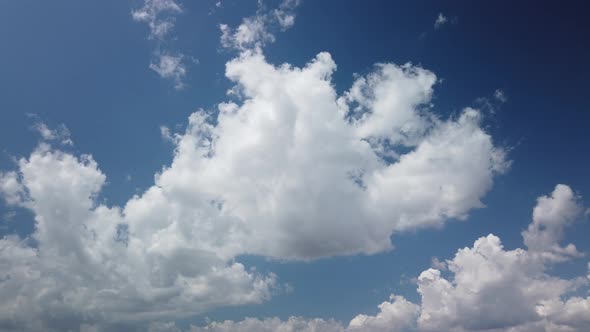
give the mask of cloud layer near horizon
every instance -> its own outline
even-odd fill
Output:
[[[443,225],[449,219],[465,219],[471,209],[483,207],[481,199],[491,187],[494,176],[509,167],[502,149],[495,146],[490,136],[480,127],[481,113],[469,107],[452,119],[440,119],[432,112],[430,103],[436,78],[431,71],[412,65],[378,64],[369,75],[357,79],[346,93],[338,96],[330,78],[336,67],[329,53],[321,53],[303,68],[269,64],[259,50],[245,51],[226,65],[226,76],[235,83],[236,101],[219,104],[218,112],[197,111],[191,115],[185,133],[171,135],[176,144],[174,162],[155,176],[155,184],[120,207],[109,207],[95,200],[107,178],[90,155],[76,156],[42,143],[28,157],[19,159],[17,170],[0,174],[0,190],[7,203],[32,210],[37,228],[29,241],[12,236],[1,239],[0,263],[3,273],[0,283],[1,311],[0,327],[24,326],[28,329],[77,329],[81,323],[102,323],[131,324],[139,321],[186,316],[223,306],[266,301],[280,285],[273,274],[262,275],[234,260],[244,253],[284,260],[307,260],[338,255],[371,254],[392,249],[390,237],[396,232]]]
[[[522,233],[527,249],[506,250],[498,237],[492,234],[477,239],[471,247],[459,249],[453,258],[445,261],[442,270],[431,268],[422,272],[417,279],[417,290],[421,298],[420,304],[412,303],[403,297],[392,294],[389,300],[380,304],[376,316],[360,314],[351,320],[347,326],[333,320],[292,317],[284,321],[274,318],[260,319],[250,318],[237,322],[232,321],[214,322],[204,327],[192,327],[190,331],[195,332],[209,331],[214,332],[237,331],[243,332],[266,331],[294,331],[337,332],[368,331],[372,332],[389,331],[441,331],[540,332],[581,332],[590,330],[590,296],[580,294],[587,293],[590,282],[590,263],[587,275],[565,280],[546,273],[556,263],[555,249],[560,248],[557,240],[542,248],[530,240],[530,230],[535,229],[541,221],[552,226],[544,229],[544,238],[560,239],[564,228],[582,216],[583,208],[579,199],[567,185],[557,185],[552,195],[539,197],[530,229]],[[568,259],[560,255],[560,261]]]

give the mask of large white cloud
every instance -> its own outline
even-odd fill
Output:
[[[561,330],[584,331],[590,328],[590,316],[581,314],[590,303],[590,299],[570,295],[589,283],[585,277],[565,279],[549,275],[546,271],[556,262],[551,256],[539,255],[537,248],[506,250],[498,237],[490,234],[475,241],[472,247],[458,250],[454,258],[446,261],[449,272],[449,277],[444,276],[439,270],[431,268],[422,272],[418,278],[418,291],[421,296],[420,313],[416,324],[421,331],[469,331],[490,330],[499,331],[516,330],[554,331]],[[535,227],[541,220],[552,222],[552,227],[545,230],[553,240],[561,236],[564,227],[582,216],[583,207],[568,185],[557,185],[550,197],[541,196],[534,210],[531,226]],[[526,245],[529,233],[523,232]]]
[[[9,236],[2,239],[0,290],[1,305],[0,326],[25,326],[29,329],[77,329],[82,324],[124,324],[191,315],[216,307],[265,301],[279,285],[274,274],[262,275],[235,261],[238,255],[251,254],[281,259],[307,260],[338,255],[381,252],[392,249],[390,236],[395,232],[439,225],[452,218],[465,219],[470,209],[482,207],[481,199],[492,185],[493,177],[507,168],[503,150],[493,145],[492,138],[480,127],[481,115],[477,110],[467,109],[452,119],[440,119],[432,112],[430,102],[436,78],[432,72],[413,65],[378,64],[368,76],[356,80],[351,89],[339,97],[330,79],[336,66],[329,53],[321,53],[303,68],[270,65],[259,50],[247,51],[226,64],[226,76],[235,83],[239,100],[219,104],[218,112],[199,111],[191,115],[185,133],[171,135],[176,144],[174,161],[155,176],[155,184],[120,208],[99,204],[96,198],[107,179],[89,154],[78,157],[42,144],[28,157],[20,159],[17,170],[0,174],[0,190],[7,203],[28,208],[35,214],[35,232],[28,241]],[[375,325],[399,317],[390,313],[362,320]],[[381,307],[402,309],[404,301]]]
[[[221,260],[214,253],[183,246],[170,238],[169,248],[158,247],[165,232],[149,234],[144,238],[128,232],[124,217],[119,208],[112,208],[96,203],[95,197],[106,179],[90,156],[75,157],[66,153],[52,150],[46,145],[41,145],[28,158],[19,160],[19,173],[10,172],[2,175],[7,202],[19,204],[32,210],[35,215],[35,231],[31,239],[25,240],[12,236],[1,238],[0,244],[0,328],[20,330],[59,330],[78,329],[81,322],[127,323],[145,318],[174,317],[202,311],[220,305],[232,305],[260,302],[270,297],[270,292],[277,281],[274,275],[262,275],[247,270],[239,263]],[[13,185],[16,179],[23,188]]]
[[[418,292],[422,298],[420,304],[414,304],[399,296],[392,295],[390,300],[379,305],[378,313],[373,316],[361,314],[353,318],[347,326],[339,322],[331,320],[292,318],[283,322],[277,319],[248,319],[238,322],[211,323],[204,327],[194,327],[194,331],[254,331],[279,330],[279,326],[285,331],[449,331],[465,332],[472,331],[512,332],[539,331],[554,332],[558,331],[581,332],[590,330],[590,296],[580,296],[588,286],[590,280],[583,276],[571,279],[563,279],[546,273],[557,262],[550,256],[538,255],[538,251],[520,249],[506,250],[498,237],[491,234],[475,241],[472,247],[460,248],[453,258],[446,261],[448,276],[433,267],[422,272],[417,279]],[[542,216],[550,216],[556,226],[565,226],[573,220],[580,218],[581,204],[568,186],[558,185],[550,197],[541,196],[534,210],[533,226]],[[547,230],[562,233],[557,227]]]
[[[148,200],[184,215],[200,213],[217,221],[214,228],[201,226],[190,218],[190,224],[199,228],[203,238],[215,249],[232,256],[243,252],[285,259],[308,259],[336,255],[380,252],[391,248],[390,236],[393,232],[441,224],[449,218],[465,218],[470,209],[483,206],[480,200],[490,187],[494,176],[506,168],[503,151],[493,145],[491,137],[479,127],[480,113],[468,108],[455,119],[442,121],[427,109],[435,80],[434,74],[419,67],[382,64],[367,78],[360,78],[344,96],[338,97],[329,79],[336,65],[328,53],[321,53],[304,68],[294,68],[286,64],[278,67],[268,64],[259,52],[246,52],[227,64],[226,75],[235,82],[242,97],[241,103],[222,103],[215,119],[203,111],[190,116],[187,132],[177,137],[178,143],[174,162],[158,176],[154,190],[166,195],[144,195],[137,203]],[[204,207],[173,202],[207,202]],[[134,200],[125,209],[132,213]],[[219,240],[220,234],[233,240]]]

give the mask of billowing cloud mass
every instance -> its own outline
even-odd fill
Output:
[[[106,322],[112,324],[127,323],[147,318],[174,317],[204,310],[215,306],[259,302],[268,298],[276,282],[275,275],[262,275],[246,270],[242,264],[222,260],[213,253],[179,243],[180,239],[169,239],[166,234],[170,229],[151,233],[145,238],[140,237],[141,227],[136,229],[127,222],[120,208],[96,204],[95,197],[107,178],[97,168],[96,162],[89,156],[76,157],[41,144],[28,158],[19,160],[19,172],[2,173],[0,180],[7,203],[19,205],[29,209],[35,214],[36,229],[30,240],[13,236],[3,237],[0,242],[0,328],[22,330],[59,330],[78,329],[81,323]],[[165,220],[160,220],[173,228],[177,227]]]
[[[432,267],[424,271],[417,278],[418,292],[421,298],[421,304],[411,303],[401,296],[391,295],[390,300],[380,304],[378,313],[374,316],[361,314],[353,318],[347,326],[337,321],[317,319],[309,320],[293,317],[285,321],[274,319],[248,319],[238,322],[227,321],[220,323],[212,323],[204,327],[193,327],[192,331],[275,331],[281,329],[285,331],[487,331],[497,332],[560,331],[580,332],[590,330],[590,296],[572,295],[588,292],[589,278],[582,276],[571,279],[563,279],[549,275],[546,271],[556,262],[551,257],[539,256],[537,249],[522,249],[506,250],[498,237],[491,234],[475,241],[472,247],[460,248],[453,258],[446,261],[449,270],[448,274]],[[572,195],[569,186],[558,185],[550,197],[541,196],[534,210],[532,227],[541,220],[552,220],[554,226],[546,231],[561,233],[557,226],[567,226],[572,220],[581,218],[581,206],[578,198]]]
[[[227,64],[226,75],[237,83],[243,98],[241,105],[232,102],[220,104],[215,127],[208,112],[201,111],[190,116],[187,132],[178,140],[175,161],[157,177],[157,185],[140,199],[130,201],[125,209],[132,213],[136,205],[148,201],[166,208],[177,207],[176,201],[204,201],[215,207],[213,216],[218,226],[227,225],[225,231],[213,229],[202,239],[228,257],[246,253],[286,259],[310,259],[335,255],[378,252],[391,249],[390,235],[395,231],[440,225],[449,218],[465,218],[470,209],[483,206],[480,199],[490,187],[494,176],[506,168],[502,149],[495,148],[491,139],[479,126],[480,113],[468,108],[454,120],[442,121],[427,110],[435,78],[431,72],[417,67],[379,64],[372,75],[357,80],[350,91],[338,98],[329,80],[335,65],[328,53],[321,53],[303,69],[268,64],[260,53],[247,52]],[[215,240],[219,232],[234,241]],[[170,195],[160,195],[159,191],[174,188]]]
[[[433,114],[431,102],[436,76],[428,70],[412,65],[378,64],[371,73],[356,80],[348,91],[338,96],[330,78],[337,66],[329,53],[321,53],[303,68],[269,64],[259,50],[246,51],[226,64],[226,75],[234,84],[240,99],[219,104],[218,112],[199,111],[190,115],[186,132],[173,134],[176,152],[172,163],[155,176],[154,185],[119,208],[99,203],[96,198],[107,178],[90,155],[76,156],[41,143],[28,158],[21,158],[15,171],[4,172],[0,177],[2,195],[7,203],[32,210],[37,228],[30,238],[3,237],[0,244],[0,299],[0,328],[25,328],[30,330],[77,329],[83,324],[97,325],[111,330],[160,319],[171,319],[196,314],[218,307],[265,301],[282,287],[276,276],[247,269],[235,259],[244,253],[284,260],[307,260],[338,255],[369,254],[392,250],[391,235],[396,232],[443,225],[448,219],[465,219],[471,209],[483,207],[482,198],[491,187],[494,177],[509,167],[503,151],[481,127],[481,112],[468,108],[450,119],[442,119]],[[379,324],[417,313],[414,306],[395,296],[390,304],[382,304],[382,316],[357,318],[354,324]],[[420,320],[429,324],[423,310]]]

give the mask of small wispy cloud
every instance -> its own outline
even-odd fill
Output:
[[[449,22],[449,19],[443,13],[439,13],[434,23],[434,28],[437,29],[441,28],[441,27]]]
[[[56,128],[52,129],[45,123],[41,121],[39,117],[35,114],[29,114],[29,117],[31,117],[37,121],[33,124],[32,129],[40,135],[42,140],[47,141],[54,141],[62,145],[67,145],[72,146],[73,142],[71,139],[71,134],[68,128],[63,124],[59,124]]]
[[[447,263],[444,261],[440,261],[437,257],[433,257],[431,260],[431,267],[442,271],[446,271],[447,269]]]
[[[171,79],[175,84],[175,89],[182,89],[185,85],[183,81],[187,71],[187,65],[184,63],[185,57],[181,52],[174,52],[162,51],[162,44],[174,28],[176,20],[176,15],[183,13],[183,8],[174,0],[145,0],[144,4],[141,8],[130,11],[134,21],[146,23],[150,30],[148,38],[157,42],[157,47],[149,67],[161,77],[165,79]]]
[[[144,6],[136,10],[131,10],[132,17],[135,21],[147,23],[151,31],[150,32],[149,38],[162,40],[173,28],[175,23],[175,15],[179,14],[183,12],[182,8],[173,0],[145,0]]]
[[[173,133],[172,132],[169,127],[165,126],[160,126],[160,132],[161,136],[164,141],[176,144],[178,140],[175,134]]]
[[[214,5],[210,10],[208,14],[208,15],[212,15],[218,10],[219,10],[223,8],[223,5],[221,1],[216,1]]]
[[[497,110],[501,109],[504,103],[508,102],[508,98],[505,92],[501,89],[496,89],[493,93],[487,96],[480,97],[475,99],[475,106],[490,113],[491,114],[495,114]]]
[[[275,30],[285,31],[293,26],[295,22],[295,15],[294,11],[300,4],[300,0],[283,0],[277,8],[269,10],[259,1],[256,15],[244,18],[242,22],[237,28],[233,29],[226,24],[220,24],[219,27],[222,34],[221,39],[221,44],[224,48],[242,50],[260,48],[267,44],[275,41],[275,37],[272,31]]]
[[[155,61],[150,62],[149,68],[156,72],[160,77],[165,78],[172,79],[175,83],[175,89],[182,89],[184,86],[183,79],[186,74],[186,66],[182,63],[184,56],[181,54],[176,55],[166,54],[159,54],[155,59]]]
[[[8,211],[2,216],[2,220],[5,221],[13,221],[13,220],[16,216],[16,211]]]
[[[494,93],[494,98],[502,103],[507,102],[508,99],[504,91],[500,89],[496,89]]]

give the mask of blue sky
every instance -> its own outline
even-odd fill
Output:
[[[0,330],[175,330],[275,330],[280,326],[297,330],[429,331],[434,325],[452,331],[556,331],[560,328],[583,331],[590,327],[588,309],[588,196],[590,191],[586,78],[590,73],[586,3],[525,3],[346,1],[183,1],[167,0],[83,2],[77,1],[41,2],[27,0],[0,2],[0,38],[3,42],[0,65],[0,233],[2,240],[0,286]],[[456,253],[460,247],[475,254],[486,251],[473,243],[481,238],[497,249],[490,232],[502,240],[504,258],[484,254],[480,266]],[[474,296],[491,292],[490,284],[465,281],[461,271],[483,281],[485,273],[505,290],[529,294],[520,298]],[[437,268],[454,288],[446,295],[428,290],[429,267]],[[522,303],[514,317],[491,310],[487,301]],[[531,295],[519,288],[521,283],[562,290],[553,294]],[[435,301],[436,295],[453,303],[456,316],[432,314],[446,306]],[[478,325],[463,318],[480,314],[490,319]],[[524,248],[524,258],[509,265],[516,248]],[[164,299],[152,295],[164,289],[178,296]],[[40,276],[17,284],[17,273]],[[80,272],[97,268],[95,280]],[[148,287],[145,293],[131,289],[134,283]],[[351,173],[358,177],[360,186],[350,184]],[[435,257],[447,265],[432,264]]]

